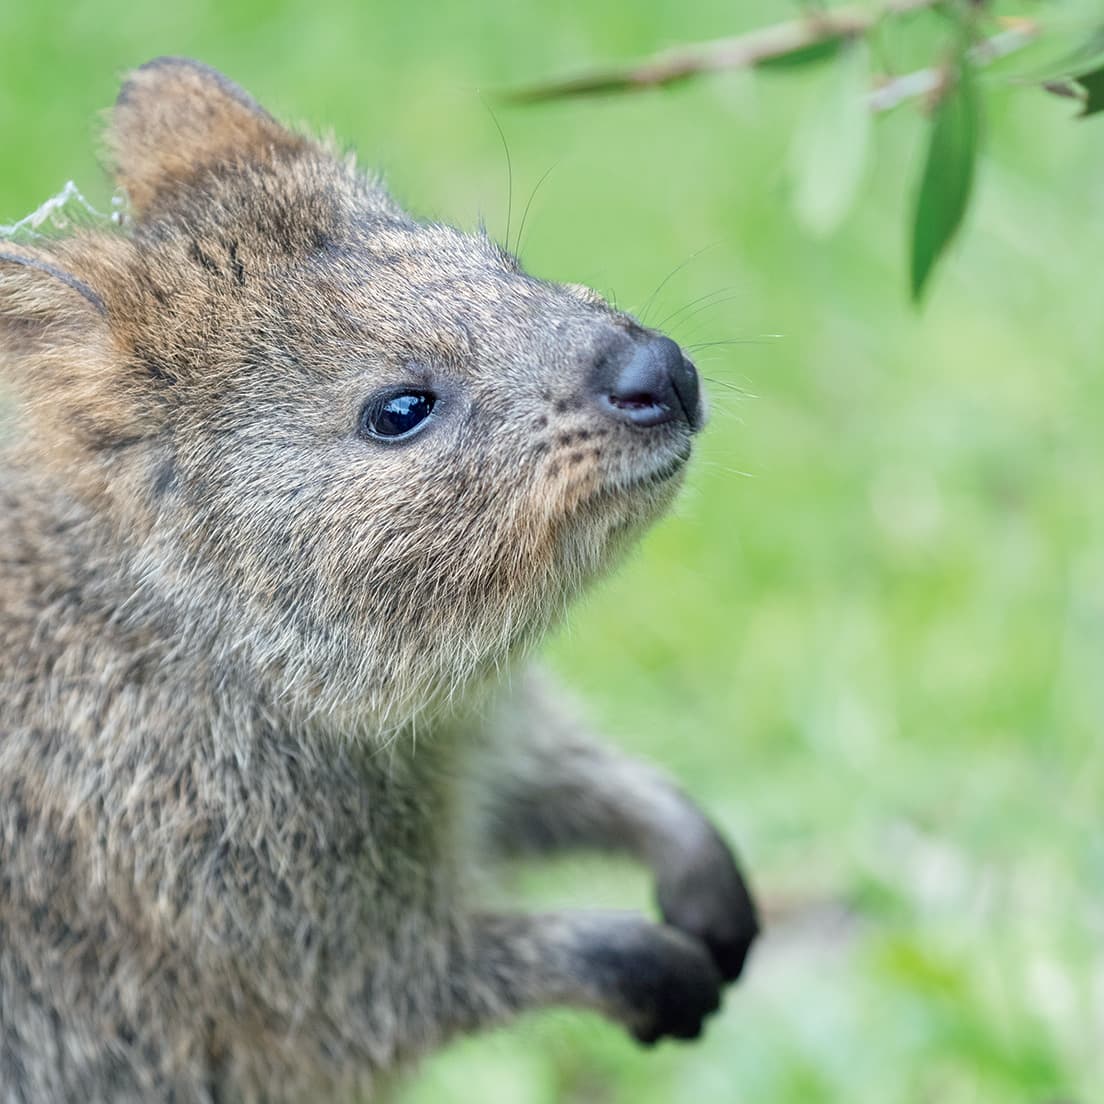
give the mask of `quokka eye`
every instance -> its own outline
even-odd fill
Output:
[[[369,401],[361,411],[359,429],[361,435],[375,439],[393,441],[409,437],[425,425],[436,404],[436,397],[431,393],[423,391],[411,391],[378,397]]]

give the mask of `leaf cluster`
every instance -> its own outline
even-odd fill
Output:
[[[785,75],[814,67],[822,71],[806,114],[795,123],[789,163],[795,216],[810,233],[822,236],[835,232],[859,199],[872,144],[873,118],[907,103],[918,103],[925,116],[925,147],[909,221],[909,290],[914,302],[922,301],[936,267],[962,227],[972,200],[987,97],[1008,84],[1042,90],[1079,101],[1083,118],[1104,112],[1104,17],[1098,0],[1055,0],[1032,3],[1029,15],[996,15],[993,0],[888,0],[879,8],[806,6],[800,18],[745,34],[671,50],[624,68],[599,71],[515,90],[506,97],[518,103],[600,94],[618,94],[665,86],[726,69],[743,68]],[[880,56],[881,34],[888,25],[933,46],[928,64],[904,73],[887,72]],[[881,72],[871,61],[879,56]]]

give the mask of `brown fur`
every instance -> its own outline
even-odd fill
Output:
[[[724,979],[737,975],[755,930],[755,914],[726,846],[695,807],[656,773],[596,744],[520,660],[567,603],[670,503],[692,433],[683,421],[644,431],[601,417],[585,399],[590,366],[641,328],[587,291],[538,282],[488,239],[413,220],[348,159],[281,126],[226,78],[194,62],[162,58],[130,75],[114,113],[109,142],[133,215],[125,232],[86,232],[38,247],[0,245],[0,369],[20,404],[19,432],[0,463],[0,1097],[2,1102],[346,1100],[451,1037],[554,1002],[598,1009],[645,1039],[696,1034]],[[475,864],[497,855],[581,846],[626,850],[654,868],[665,925],[621,914],[488,915],[471,899]],[[443,413],[412,441],[381,445],[354,432],[364,398],[390,385],[433,387]]]

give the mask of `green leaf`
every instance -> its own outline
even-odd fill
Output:
[[[919,301],[935,264],[953,238],[961,223],[967,208],[973,182],[979,131],[979,106],[973,83],[973,75],[965,55],[960,53],[948,78],[953,81],[937,106],[931,128],[928,148],[916,200],[911,253],[911,293],[914,301]]]
[[[824,39],[805,46],[799,47],[787,53],[762,59],[755,63],[755,68],[763,70],[777,69],[781,70],[794,68],[831,59],[837,55],[848,40],[844,35]]]
[[[822,82],[815,88],[813,100],[795,135],[790,160],[793,183],[793,206],[798,220],[812,233],[823,237],[834,231],[852,208],[864,175],[871,124],[871,113],[867,100],[871,86],[869,53],[864,40],[855,40],[843,53]]]
[[[1082,41],[1063,58],[1061,64],[1060,71],[1047,75],[1051,77],[1070,76],[1079,72],[1090,72],[1104,64],[1104,25],[1098,24],[1090,37]]]
[[[1085,92],[1085,101],[1081,116],[1089,116],[1104,110],[1104,66],[1087,73],[1076,76],[1077,82]]]
[[[1098,9],[1091,19],[1047,14],[1045,19],[1028,21],[1036,30],[1033,39],[1004,56],[984,63],[985,79],[1005,79],[1026,82],[1044,83],[1071,77],[1078,72],[1088,71],[1104,63],[1104,26]]]

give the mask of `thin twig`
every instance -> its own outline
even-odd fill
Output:
[[[946,72],[938,66],[919,70],[888,79],[869,94],[868,102],[872,111],[882,112],[891,110],[907,100],[930,96],[940,91],[946,78]],[[983,66],[1013,53],[1034,41],[1041,31],[1037,26],[1025,25],[1002,32],[977,44],[969,52],[970,59],[976,66]]]
[[[876,9],[849,6],[810,13],[802,18],[771,26],[740,35],[678,48],[657,54],[629,67],[598,70],[565,80],[548,82],[507,92],[501,98],[515,102],[528,102],[561,97],[586,95],[663,86],[703,73],[751,67],[838,39],[853,38],[866,33],[882,19],[938,6],[943,0],[889,0]]]

